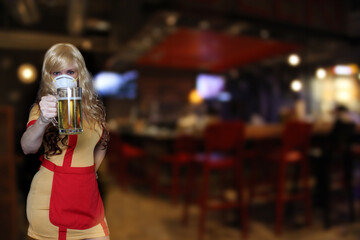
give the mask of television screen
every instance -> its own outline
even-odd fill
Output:
[[[204,99],[213,99],[218,97],[220,93],[224,91],[225,85],[225,81],[224,77],[220,75],[206,74],[199,74],[196,79],[196,89],[199,95]]]
[[[138,73],[135,71],[129,71],[121,74],[116,72],[102,71],[104,72],[100,72],[94,76],[94,85],[95,89],[99,95],[104,97],[108,96],[120,99],[135,99],[137,96],[137,83]]]

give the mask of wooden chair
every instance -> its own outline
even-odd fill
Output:
[[[174,204],[178,202],[180,195],[183,191],[183,186],[181,183],[181,170],[186,169],[186,167],[192,160],[192,158],[197,148],[197,141],[193,136],[189,135],[180,135],[175,138],[173,152],[169,154],[161,156],[157,159],[155,170],[154,179],[154,194],[158,194],[160,192],[169,194],[171,196],[171,200]],[[160,180],[161,176],[160,175],[164,173],[162,170],[166,166],[170,166],[170,175],[171,181],[169,186],[161,186]]]
[[[222,210],[234,208],[239,210],[239,217],[241,221],[242,234],[245,238],[247,235],[247,209],[245,201],[243,198],[243,186],[244,182],[243,175],[243,161],[242,157],[244,145],[245,126],[243,122],[237,121],[231,121],[227,122],[222,122],[210,125],[206,128],[204,136],[204,146],[205,152],[194,156],[193,166],[189,170],[187,178],[187,192],[184,203],[183,214],[183,223],[187,225],[189,213],[190,195],[195,192],[195,168],[200,168],[201,183],[199,191],[200,195],[197,202],[200,209],[200,213],[198,225],[198,239],[200,240],[204,238],[205,222],[206,216],[209,210]],[[233,174],[237,194],[237,198],[236,202],[223,201],[217,204],[210,204],[210,175],[214,171],[222,172],[227,171]]]
[[[122,141],[120,136],[118,133],[110,132],[110,139],[107,153],[108,159],[108,169],[109,171],[124,190],[125,190],[132,184],[143,184],[148,183],[148,177],[146,171],[147,171],[146,154],[143,150],[139,148],[126,143]],[[142,172],[141,173],[134,171],[134,167],[136,168],[138,165]]]
[[[312,125],[308,123],[292,120],[285,124],[281,137],[280,142],[277,146],[273,145],[259,149],[258,160],[263,168],[267,171],[273,170],[272,179],[266,179],[266,182],[273,191],[267,193],[261,192],[262,197],[271,196],[272,198],[275,192],[275,231],[277,234],[281,234],[283,228],[284,210],[286,203],[292,201],[303,201],[305,208],[305,213],[306,223],[311,224],[311,202],[310,177],[308,157],[311,139]],[[250,188],[250,202],[258,193],[256,190],[257,184],[254,180],[254,175],[258,171],[252,167],[250,170],[250,174],[251,184],[249,184]],[[290,192],[287,186],[292,180],[298,191],[296,192]],[[299,172],[295,171],[292,175],[287,174],[290,167],[297,168]],[[295,175],[295,173],[299,173],[299,176]],[[252,166],[258,166],[259,164]]]

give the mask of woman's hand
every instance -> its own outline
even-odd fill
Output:
[[[40,120],[44,123],[48,123],[54,118],[57,116],[57,100],[55,96],[51,95],[47,95],[42,97],[40,102],[39,103],[41,113],[40,114]]]
[[[36,122],[32,125],[27,128],[23,135],[21,139],[21,144],[24,154],[36,153],[41,146],[44,134],[47,127],[51,120],[57,116],[57,101],[56,97],[51,95],[47,95],[42,97],[39,103],[40,111],[40,116]]]

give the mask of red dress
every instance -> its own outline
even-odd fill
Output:
[[[96,177],[94,163],[94,149],[101,137],[102,129],[98,127],[92,130],[85,121],[83,124],[83,133],[76,135],[69,135],[68,142],[65,146],[60,144],[63,151],[62,154],[49,157],[49,159],[42,158],[42,164],[39,170],[34,177],[31,186],[27,202],[27,215],[29,222],[28,236],[37,239],[54,239],[67,240],[103,237],[109,235],[109,233],[104,212],[103,203],[99,193]],[[29,119],[28,126],[32,125],[39,116],[38,105],[31,110]]]

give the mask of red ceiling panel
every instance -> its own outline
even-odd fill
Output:
[[[207,31],[201,31],[184,28],[180,28],[138,59],[137,63],[140,65],[163,67],[206,70],[214,72],[219,72],[227,70],[234,67],[238,67],[244,64],[252,63],[257,61],[277,55],[299,50],[300,46],[296,44],[282,42],[246,36],[233,36],[222,33]]]

